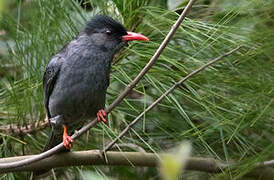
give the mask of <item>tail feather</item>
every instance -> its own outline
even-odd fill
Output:
[[[62,137],[63,131],[61,131],[51,130],[51,132],[47,142],[44,147],[43,152],[44,152],[54,147],[62,142]]]
[[[47,142],[45,146],[44,147],[43,152],[47,151],[54,147],[62,142],[62,131],[60,131],[52,130],[49,137]],[[51,170],[49,169],[41,169],[43,170],[35,171],[33,173],[33,178],[36,179],[40,177],[44,177],[42,176],[49,171]],[[62,149],[57,153],[62,152],[70,151],[65,148],[64,148]]]

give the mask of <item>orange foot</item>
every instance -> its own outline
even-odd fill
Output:
[[[64,130],[63,135],[63,144],[68,151],[72,146],[74,141],[67,133],[67,129],[66,125],[63,125]]]
[[[105,124],[107,121],[107,119],[105,119],[106,114],[107,115],[105,111],[102,109],[100,110],[99,110],[97,114],[97,118],[98,122],[103,121]]]

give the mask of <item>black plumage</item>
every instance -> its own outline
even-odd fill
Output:
[[[88,118],[95,117],[99,110],[104,108],[105,102],[106,90],[109,84],[109,74],[112,60],[114,55],[125,43],[122,39],[122,35],[127,35],[125,28],[119,23],[115,21],[111,18],[106,16],[98,15],[88,22],[83,32],[82,32],[72,41],[57,54],[52,58],[47,67],[43,79],[43,83],[44,103],[48,118],[51,124],[52,130],[49,140],[44,149],[44,152],[62,142],[63,124],[67,125],[69,131],[70,130],[75,129],[75,126],[79,127],[81,121],[83,121]]]
[[[135,40],[148,41],[148,38],[140,34],[129,32],[118,22],[109,17],[101,15],[96,15],[91,21],[87,22],[86,26],[82,32],[73,40],[69,43],[58,53],[52,58],[48,64],[43,77],[43,86],[44,104],[46,111],[52,130],[44,149],[45,152],[63,141],[65,147],[63,151],[71,147],[72,141],[69,136],[65,134],[66,128],[69,135],[76,129],[80,128],[85,120],[89,118],[95,117],[99,110],[103,109],[105,105],[106,90],[109,85],[109,76],[112,60],[115,54],[125,45],[127,41]]]

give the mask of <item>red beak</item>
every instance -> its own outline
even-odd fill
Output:
[[[150,39],[145,36],[141,34],[132,32],[126,32],[129,34],[122,36],[123,41],[131,41],[135,40],[140,41],[150,41],[148,40]]]

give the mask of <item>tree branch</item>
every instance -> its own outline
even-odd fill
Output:
[[[179,81],[175,83],[172,87],[163,94],[146,109],[125,128],[117,137],[104,148],[102,152],[106,152],[107,151],[120,139],[139,121],[145,114],[155,107],[158,103],[172,92],[174,91],[176,87],[180,86],[182,84],[187,80],[205,69],[206,68],[220,60],[225,57],[230,55],[239,49],[242,46],[238,46],[232,50],[212,60],[206,64],[197,69],[186,76]]]
[[[125,89],[120,95],[104,112],[108,113],[118,105],[137,84],[153,65],[169,42],[179,26],[184,19],[186,15],[190,9],[195,0],[190,0],[184,10],[175,23],[171,28],[171,29],[153,56],[147,64],[138,75]],[[36,156],[31,156],[30,158],[22,160],[23,161],[12,162],[4,164],[0,164],[0,169],[9,169],[27,165],[31,163],[35,162],[48,157],[56,153],[62,149],[63,147],[63,143],[60,143],[60,144],[51,149]],[[76,139],[87,131],[92,127],[96,125],[97,124],[97,120],[95,117],[95,119],[83,127],[78,131],[71,136],[74,140]]]
[[[46,119],[42,120],[40,120],[34,123],[26,124],[27,125],[10,124],[0,126],[0,133],[7,134],[5,135],[20,136],[22,135],[34,133],[43,129],[47,127],[48,125],[48,120]]]
[[[135,152],[120,152],[110,151],[106,153],[108,161],[106,162],[102,157],[99,150],[92,150],[88,151],[78,151],[74,152],[60,153],[44,159],[40,161],[24,166],[19,167],[12,169],[0,168],[0,173],[14,172],[23,171],[35,171],[44,169],[48,169],[60,167],[76,166],[85,165],[96,165],[129,166],[155,167],[159,166],[158,165],[158,158],[155,154],[151,153]],[[193,158],[189,158],[187,167],[185,168],[188,170],[195,170],[213,173],[222,172],[220,171],[228,166],[228,165],[210,158],[199,158],[195,157]],[[4,163],[8,163],[20,161],[32,158],[38,155],[29,155],[27,156],[20,156],[0,159],[0,164]]]
[[[107,162],[103,159],[99,150],[91,150],[89,151],[80,151],[63,153],[57,154],[34,163],[24,166],[13,169],[0,168],[0,173],[16,172],[29,171],[35,171],[44,169],[48,169],[60,167],[64,167],[86,165],[97,165],[120,166],[129,166],[152,167],[157,167],[159,163],[158,156],[152,153],[136,152],[120,152],[110,151],[105,154],[108,160]],[[186,170],[192,170],[211,173],[219,173],[229,168],[230,169],[236,168],[235,164],[227,163],[211,158],[192,157],[187,160]],[[274,160],[264,161],[266,162],[259,163],[249,172],[244,176],[249,177],[264,179],[273,179],[274,173],[273,169],[274,167]],[[0,159],[0,164],[4,163],[8,163],[20,161],[32,158],[38,155],[29,155],[27,156],[21,156],[5,158]]]

